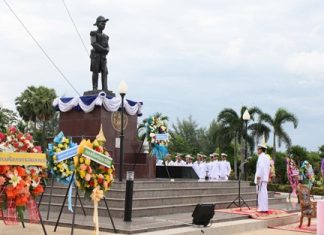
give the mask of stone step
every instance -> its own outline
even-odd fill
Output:
[[[181,187],[183,188],[164,188],[142,189],[134,189],[133,194],[133,198],[159,197],[190,195],[202,195],[217,194],[221,194],[238,193],[238,189],[235,187],[204,187],[198,186],[200,187],[193,188],[191,187],[187,188]],[[106,196],[112,198],[121,198],[125,197],[125,190],[123,189],[117,190],[119,189],[112,189],[106,192]],[[52,192],[55,192],[55,194],[65,195],[68,187],[62,186],[54,186]],[[255,186],[245,186],[240,188],[242,193],[255,192]],[[50,188],[46,188],[46,194],[50,194]],[[83,194],[82,192],[81,190],[81,194]]]
[[[158,181],[134,181],[134,188],[139,189],[143,189],[164,188],[172,188],[193,187],[201,187],[199,186],[206,187],[238,187],[238,182],[236,181],[202,181],[194,180],[196,181],[188,180],[179,180],[171,181],[169,180],[165,181],[165,180],[161,181],[157,180]],[[124,182],[120,183],[121,182],[115,181],[113,184],[112,189],[121,189],[125,188],[125,184]],[[251,182],[245,181],[241,181],[241,186],[249,186]]]
[[[186,203],[188,204],[170,205],[149,206],[141,207],[133,207],[132,213],[133,217],[139,217],[148,216],[163,215],[179,213],[192,212],[197,204],[198,203]],[[225,208],[233,201],[225,199],[225,200],[216,202],[212,200],[210,201],[206,201],[203,203],[208,203],[215,204],[215,209],[220,209]],[[123,213],[124,209],[122,208],[116,208],[111,206],[111,201],[107,200],[112,216],[120,218],[123,217]],[[107,210],[105,206],[104,207],[104,202],[100,202],[99,209],[98,207],[98,212],[100,216],[107,216]],[[269,198],[269,204],[279,204],[285,202],[286,198]],[[58,212],[61,207],[61,203],[51,203],[51,211]],[[87,215],[92,215],[93,211],[93,205],[84,205],[85,210]],[[254,206],[255,208],[256,203],[256,199],[245,199],[246,203],[250,206]],[[41,211],[46,214],[48,207],[48,203],[44,202],[40,207]],[[79,202],[76,211],[77,214],[82,214],[82,212]],[[65,206],[63,212],[68,214],[67,206]]]
[[[199,195],[201,194],[193,195],[172,196],[160,197],[134,198],[133,199],[133,207],[157,206],[164,205],[175,205],[191,203],[203,203],[211,201],[216,201],[214,202],[220,201],[225,199],[228,200],[233,200],[239,195],[236,193],[232,193],[228,194],[217,194]],[[124,208],[124,198],[116,198],[106,197],[112,207],[120,208]],[[52,194],[51,203],[62,203],[64,199],[64,195],[56,194]],[[243,199],[255,199],[257,194],[253,193],[242,193],[241,195]],[[42,201],[44,203],[49,201],[49,194],[44,194]],[[83,199],[81,195],[82,203],[85,205],[92,205],[91,201]],[[273,197],[275,193],[269,192],[269,197]],[[75,198],[73,195],[73,200]]]
[[[169,180],[158,180],[156,181],[134,181],[134,188],[137,189],[146,189],[167,188],[172,188],[193,187],[238,187],[238,182],[236,181],[199,181],[177,180],[173,182]],[[125,182],[121,182],[115,181],[112,185],[111,189],[113,190],[116,189],[120,190],[125,188],[126,185]],[[246,187],[250,185],[250,182],[246,181],[241,181],[241,187]],[[62,184],[55,181],[54,182],[54,186],[63,187],[67,187],[67,185],[62,185]],[[48,182],[47,188],[50,188],[52,184],[52,179],[49,179]]]

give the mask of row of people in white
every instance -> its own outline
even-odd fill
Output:
[[[189,155],[186,156],[186,161],[183,161],[180,156],[176,156],[176,161],[173,161],[169,159],[168,160],[164,162],[166,166],[189,166],[193,167],[194,170],[200,179],[205,179],[206,177],[211,180],[228,180],[228,178],[231,172],[231,167],[230,162],[226,161],[227,154],[223,153],[220,155],[222,156],[222,160],[218,161],[217,158],[218,154],[210,154],[211,160],[210,162],[206,162],[202,155],[198,154],[197,156],[197,160],[193,163],[192,159],[194,159]],[[159,160],[156,165],[163,165],[163,161]]]
[[[222,156],[222,160],[218,161],[216,157],[216,155],[211,155],[211,161],[209,162],[199,162],[198,160],[195,162],[193,167],[197,174],[200,179],[203,179],[207,177],[208,179],[213,180],[228,180],[228,178],[231,172],[231,167],[230,163],[226,159],[227,155],[223,153]]]

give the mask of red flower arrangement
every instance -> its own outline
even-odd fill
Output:
[[[19,219],[23,219],[23,212],[26,207],[31,205],[35,206],[34,198],[44,192],[43,186],[41,184],[41,179],[47,175],[42,167],[34,166],[22,166],[0,165],[0,212],[7,209],[5,213],[0,213],[4,215],[4,221],[11,216],[7,215],[11,211],[16,211],[15,208],[16,207]],[[0,152],[17,152],[40,153],[42,148],[33,145],[33,138],[29,133],[25,134],[18,131],[16,127],[10,127],[5,134],[0,132]],[[30,209],[35,211],[35,207]],[[38,216],[36,214],[36,221]]]

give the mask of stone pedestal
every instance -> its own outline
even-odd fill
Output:
[[[97,106],[92,112],[88,113],[81,111],[73,110],[66,112],[60,112],[60,117],[59,126],[65,135],[66,136],[71,136],[74,141],[78,142],[83,138],[94,140],[100,129],[100,125],[102,124],[104,134],[107,140],[105,146],[114,160],[114,164],[116,169],[116,176],[118,176],[119,168],[119,156],[120,152],[119,146],[120,124],[120,112],[107,112],[104,108]],[[125,120],[124,124],[125,128],[124,131],[124,156],[123,179],[125,176],[127,171],[131,170],[135,171],[135,178],[155,178],[155,159],[151,158],[146,154],[143,153],[142,144],[137,138],[137,115],[131,116],[124,113]]]
[[[86,96],[96,96],[101,92],[105,92],[106,95],[113,97],[115,97],[115,93],[111,92],[113,91],[107,90],[88,90],[90,91],[85,91],[83,95]]]

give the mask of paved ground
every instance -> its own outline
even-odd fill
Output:
[[[156,218],[150,217],[140,218],[142,219],[136,218],[132,226],[139,226],[139,228],[145,224],[149,224],[154,227],[160,224],[169,223],[174,223],[177,221],[183,223],[191,223],[191,216],[186,213],[169,216],[160,216]],[[8,226],[4,225],[2,221],[0,221],[0,235],[40,235],[44,234],[41,225],[37,224],[32,224],[26,223],[26,227],[24,230],[21,225]],[[248,229],[248,231],[243,231],[239,233],[232,233],[230,234],[245,235],[304,235],[302,234],[309,235],[306,233],[296,232],[292,232],[280,230],[272,229],[264,229],[264,227],[257,229],[257,224],[251,226],[255,229]],[[65,227],[58,227],[57,232],[53,233],[54,227],[50,225],[46,225],[47,235],[67,235],[71,234],[71,228]],[[248,221],[252,222],[254,224],[253,220],[248,220],[245,218],[240,218],[243,220],[237,220],[236,215],[227,214],[228,218],[224,218],[224,215],[220,216],[217,212],[214,219],[221,219],[228,222],[234,226],[235,221],[239,222]],[[284,205],[275,205],[281,209],[292,210],[298,210],[298,206],[294,199],[291,202]],[[159,231],[155,231],[144,233],[145,232],[137,234],[150,235],[160,235],[173,234],[172,231],[176,231],[177,227],[173,229],[169,229],[169,233],[166,233],[166,230]],[[75,235],[93,235],[93,231],[84,229],[75,229],[74,232]],[[93,224],[90,216],[83,219],[83,224],[88,226],[92,228]],[[201,231],[198,229],[192,229],[187,226],[187,230],[193,231],[193,234],[202,235]],[[116,221],[117,228],[120,226],[127,226],[120,221]],[[114,233],[108,232],[100,232],[100,235],[105,235],[112,234]],[[104,221],[100,221],[104,224],[110,224],[106,217]],[[259,221],[255,220],[255,224]]]
[[[304,235],[309,235],[309,233],[295,232],[281,230],[271,229],[261,229],[261,230],[245,232],[238,234],[239,235]]]
[[[0,235],[18,235],[16,234],[42,235],[43,233],[41,226],[33,224],[34,225],[27,224],[25,229],[18,225],[16,226],[5,226],[4,224],[0,223]],[[306,234],[304,235],[309,235],[309,233],[293,232],[279,230],[271,229],[260,229],[262,230],[244,232],[237,235],[301,235]],[[67,235],[71,233],[71,229],[69,228],[64,228],[60,227],[57,232],[53,232],[54,227],[52,226],[46,226],[47,231],[49,235]],[[73,231],[75,235],[92,235],[94,231],[77,229]],[[157,231],[153,233],[156,235],[164,235],[163,231]],[[100,232],[100,235],[106,235],[110,234],[111,235],[113,233],[104,232]],[[146,233],[139,233],[143,235],[148,234]],[[198,233],[196,234],[200,234],[202,233]]]

